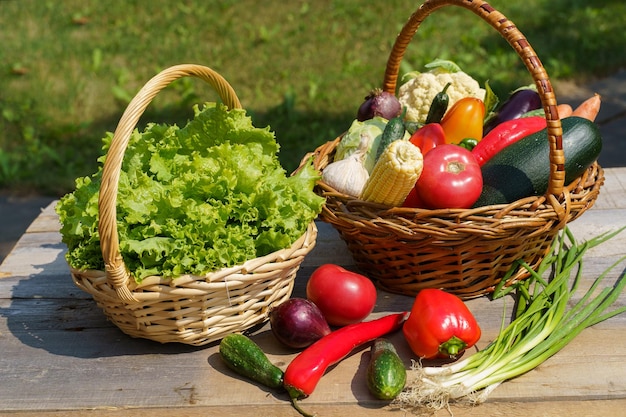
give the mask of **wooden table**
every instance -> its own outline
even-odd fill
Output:
[[[215,345],[199,348],[176,344],[163,344],[129,337],[108,322],[89,296],[74,286],[64,259],[65,248],[60,239],[59,226],[53,203],[42,211],[0,267],[0,415],[41,416],[79,415],[100,416],[298,416],[283,394],[277,394],[237,377],[222,364]],[[453,416],[622,416],[626,414],[626,318],[625,314],[587,329],[568,346],[533,371],[501,385],[490,396],[488,402],[476,407],[452,406]],[[325,375],[312,396],[302,402],[303,407],[322,416],[347,416],[409,415],[402,411],[389,409],[384,402],[373,400],[364,384],[364,368],[369,354],[367,348],[357,351]],[[626,168],[606,169],[606,181],[596,205],[570,226],[577,238],[582,240],[626,224]],[[307,258],[297,276],[294,296],[304,296],[304,286],[310,273],[320,264],[329,262],[352,267],[351,257],[335,231],[328,224],[320,223],[317,247]],[[591,280],[626,251],[626,236],[624,232],[603,245],[589,252],[585,264],[585,276]],[[497,334],[502,314],[502,301],[490,301],[485,297],[468,302],[484,329],[479,347],[484,346]],[[276,364],[284,368],[294,354],[276,343],[267,324],[252,336]],[[373,317],[410,308],[413,298],[381,293]],[[409,367],[411,355],[400,332],[391,337]],[[616,278],[626,266],[620,265],[611,275]],[[449,412],[443,409],[434,415],[448,416]],[[625,293],[617,303],[625,305]]]

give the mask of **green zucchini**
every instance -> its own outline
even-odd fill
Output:
[[[403,116],[398,116],[393,118],[388,121],[382,134],[378,149],[376,155],[376,160],[378,160],[384,151],[393,141],[402,139],[406,132],[406,130],[403,119]]]
[[[404,364],[398,355],[396,350],[392,343],[385,339],[379,338],[373,344],[371,350],[371,355],[367,370],[367,386],[371,393],[377,398],[383,400],[393,400],[403,389],[406,382],[407,373]]]
[[[547,191],[549,178],[549,143],[547,137],[547,128],[523,138],[500,151],[482,166],[483,184],[482,194],[473,206],[478,207],[495,204],[507,204],[522,198],[535,195],[542,195]],[[602,148],[602,139],[599,129],[595,123],[580,117],[571,116],[561,120],[563,131],[563,147],[565,159],[565,185],[569,184],[582,174],[598,157]]]
[[[242,334],[234,334],[228,335],[221,340],[219,347],[219,352],[226,365],[231,369],[240,375],[273,389],[281,388],[283,385],[283,380],[284,372],[279,368],[271,363],[266,355],[258,345],[248,337]]]

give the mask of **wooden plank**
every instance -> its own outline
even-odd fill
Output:
[[[42,212],[29,226],[26,231],[26,233],[32,233],[45,232],[58,231],[61,226],[58,216],[54,209],[58,201],[52,201],[47,207],[42,210]]]
[[[68,267],[64,257],[67,247],[61,242],[59,231],[53,232],[29,233],[22,236],[12,251],[4,260],[0,268],[0,278],[5,277],[26,276],[39,274],[48,275],[53,275],[68,272]]]
[[[618,168],[605,169],[605,182],[600,190],[600,194],[596,203],[593,209],[622,208],[626,207],[626,167],[622,167]]]
[[[496,402],[483,404],[479,407],[467,407],[454,406],[449,410],[443,410],[433,413],[422,413],[431,417],[447,417],[451,416],[460,417],[527,417],[584,416],[623,417],[626,406],[626,398],[608,401],[569,401],[547,402],[543,401],[525,402]],[[153,407],[119,409],[115,408],[87,410],[69,410],[45,412],[16,412],[8,415],[19,417],[73,417],[87,415],[91,417],[170,417],[174,415],[183,415],[187,417],[227,416],[234,417],[266,416],[279,417],[301,417],[298,413],[286,403],[277,405],[246,405],[234,408],[226,406],[207,407],[203,406],[192,406],[181,409]],[[325,417],[344,417],[352,415],[362,417],[392,416],[403,417],[413,415],[399,410],[393,410],[383,405],[376,407],[365,407],[358,405],[344,404],[340,405],[317,405],[309,411]]]
[[[50,299],[27,298],[28,291],[24,291],[24,298],[2,299],[0,310],[13,312],[0,324],[0,334],[12,334],[13,345],[3,342],[3,354],[0,360],[0,374],[7,377],[0,380],[0,403],[9,409],[29,409],[43,403],[52,408],[94,407],[104,405],[110,407],[183,406],[178,393],[191,380],[195,389],[214,394],[209,396],[194,395],[193,405],[213,405],[268,404],[268,393],[259,387],[237,378],[220,363],[215,345],[204,349],[175,345],[161,345],[150,341],[129,338],[104,320],[93,303],[71,297]],[[616,398],[626,396],[626,355],[620,348],[626,338],[626,319],[622,315],[585,331],[571,345],[533,372],[502,385],[491,395],[493,401],[528,401],[538,398],[553,400],[569,400],[574,395],[581,399]],[[347,403],[368,404],[372,401],[364,386],[357,383],[364,379],[364,369],[367,353],[360,350],[324,377],[318,389],[307,402],[312,404]],[[468,302],[484,329],[479,347],[486,345],[497,333],[504,301],[491,301],[481,298]],[[294,355],[277,344],[268,327],[264,326],[252,335],[269,355],[272,361],[284,368]],[[382,294],[375,316],[410,307],[413,298]],[[400,333],[391,337],[409,367],[411,355]],[[73,379],[62,385],[58,384],[68,369],[72,370]],[[136,389],[137,382],[150,384],[149,394]],[[594,373],[585,372],[593,359]],[[588,376],[583,380],[578,377],[582,371]],[[298,286],[298,292],[303,291],[303,279]],[[37,284],[28,282],[24,288]],[[16,379],[26,383],[15,384]],[[159,380],[155,375],[165,376]]]
[[[66,328],[58,324],[34,325],[31,318],[15,317],[8,320],[7,328],[0,328],[2,334],[13,334],[13,338],[3,341],[3,354],[0,358],[0,403],[4,410],[34,410],[44,403],[48,409],[107,407],[257,405],[264,405],[287,400],[284,395],[269,393],[266,389],[240,378],[227,369],[221,361],[215,345],[201,348],[175,344],[161,344],[141,339],[132,339],[88,312],[89,320],[83,320],[84,328]],[[587,400],[626,397],[626,353],[622,348],[626,329],[608,324],[587,330],[562,351],[536,369],[497,388],[490,397],[490,401],[552,401]],[[369,395],[364,382],[368,351],[364,349],[356,352],[324,375],[314,394],[302,404],[344,404],[381,405]],[[284,369],[296,353],[277,344],[269,328],[265,326],[251,335],[276,365]],[[390,337],[409,367],[411,355],[400,332]],[[195,394],[187,398],[180,393],[186,387]],[[489,328],[485,335],[488,340],[494,336],[494,329]],[[42,313],[55,306],[48,304],[38,310]],[[85,312],[75,309],[77,316]],[[68,321],[71,326],[78,317]]]

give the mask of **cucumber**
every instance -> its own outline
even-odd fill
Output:
[[[549,143],[547,139],[547,128],[523,138],[500,151],[482,166],[483,184],[482,194],[475,203],[473,207],[478,207],[495,204],[507,204],[522,198],[535,195],[542,195],[547,191],[549,178]],[[599,129],[595,123],[580,117],[571,116],[561,120],[563,131],[563,147],[565,159],[565,185],[569,184],[582,174],[598,157],[602,148],[602,139]]]
[[[284,371],[272,364],[262,350],[256,343],[246,336],[241,334],[229,334],[221,340],[219,347],[219,352],[226,365],[231,369],[240,375],[273,389],[282,388]]]
[[[393,118],[388,121],[382,134],[378,149],[376,155],[376,160],[378,160],[384,151],[393,141],[398,140],[403,138],[406,132],[406,130],[402,116],[398,116]]]
[[[424,123],[422,123],[414,121],[406,121],[405,119],[404,124],[406,131],[409,135],[411,135],[417,131],[420,128],[424,126]]]
[[[392,343],[385,339],[379,338],[374,341],[371,350],[371,356],[367,370],[367,386],[371,393],[377,398],[383,400],[393,400],[403,389],[406,382],[407,373],[404,364],[398,355],[396,350]]]

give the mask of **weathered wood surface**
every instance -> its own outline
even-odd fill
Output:
[[[74,286],[64,259],[65,246],[60,241],[58,220],[52,204],[42,212],[0,267],[0,414],[40,415],[59,416],[91,410],[90,416],[232,415],[297,416],[284,395],[274,393],[234,376],[220,361],[216,345],[200,348],[130,338],[106,321],[89,296]],[[454,416],[554,416],[558,415],[585,416],[623,416],[626,403],[626,314],[587,329],[567,347],[536,369],[497,388],[485,404],[474,408],[452,406]],[[312,396],[301,404],[321,416],[405,414],[385,408],[385,403],[373,400],[364,384],[364,365],[368,357],[367,349],[356,352],[325,375]],[[580,241],[626,224],[626,167],[606,170],[606,181],[596,205],[569,226]],[[307,258],[298,274],[294,296],[304,296],[304,286],[309,275],[319,264],[329,262],[351,267],[353,263],[342,241],[329,225],[320,223],[318,245]],[[587,283],[626,252],[626,232],[588,253],[584,269]],[[490,301],[484,297],[468,302],[485,331],[478,347],[484,346],[498,333],[504,301]],[[284,368],[295,354],[278,345],[267,325],[253,332],[253,337],[276,364]],[[381,293],[373,316],[409,309],[413,299],[409,297]],[[391,337],[409,367],[411,355],[400,333]],[[623,262],[610,276],[615,279],[626,267]],[[617,304],[626,305],[626,293]],[[447,410],[434,415],[449,415]]]

